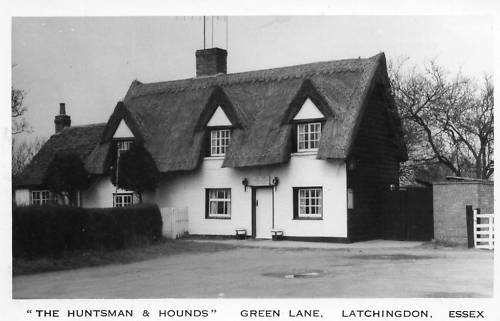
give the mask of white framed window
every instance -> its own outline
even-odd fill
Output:
[[[321,122],[313,122],[309,123],[303,123],[297,124],[297,152],[312,151],[317,151],[319,146],[319,142],[321,134]]]
[[[216,130],[211,130],[210,135],[211,140],[210,141],[210,156],[224,156],[229,145],[231,137],[231,129],[218,129]]]
[[[33,190],[31,193],[31,203],[34,205],[42,205],[54,203],[54,199],[52,193],[48,190]]]
[[[113,196],[113,207],[125,207],[133,205],[133,193],[114,193]]]
[[[133,143],[131,140],[120,140],[116,142],[117,144],[117,155],[119,156],[124,152],[130,149]]]
[[[294,198],[296,202],[295,211],[295,219],[322,219],[322,187],[306,187],[304,188],[293,188],[296,194]]]
[[[216,218],[229,219],[231,216],[231,189],[227,188],[219,188],[215,189],[206,189],[206,218]]]

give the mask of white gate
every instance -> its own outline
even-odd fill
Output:
[[[474,210],[474,247],[482,249],[494,249],[494,214],[481,214],[477,213],[477,210]]]
[[[170,239],[176,239],[184,235],[188,234],[188,212],[187,208],[162,208],[160,209],[163,222],[162,233],[163,236]]]

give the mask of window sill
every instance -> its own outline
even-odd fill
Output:
[[[294,220],[323,220],[323,217],[294,217],[293,221]]]
[[[224,156],[208,156],[204,157],[204,160],[222,160],[226,157]]]
[[[316,150],[312,151],[308,151],[298,152],[291,153],[291,156],[302,156],[317,155],[318,153],[318,151]]]
[[[229,220],[232,218],[230,217],[212,217],[208,216],[204,218],[207,219],[216,219],[225,220]]]

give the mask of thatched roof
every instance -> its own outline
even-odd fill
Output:
[[[88,155],[99,142],[102,136],[103,131],[106,125],[105,123],[81,126],[75,126],[66,128],[59,133],[52,135],[21,174],[12,184],[17,187],[32,187],[42,185],[45,173],[50,163],[56,154],[61,153],[74,153],[79,156],[82,161],[86,160]]]
[[[195,169],[202,159],[205,149],[207,131],[205,127],[216,108],[220,105],[234,126],[231,141],[223,163],[224,167],[260,166],[284,163],[289,160],[292,148],[292,119],[306,98],[310,98],[326,117],[318,153],[320,159],[347,159],[370,94],[377,83],[389,89],[384,53],[365,59],[355,59],[321,62],[281,68],[230,74],[226,74],[147,84],[133,81],[123,102],[119,102],[106,125],[70,128],[51,138],[26,170],[22,183],[27,184],[40,183],[45,169],[54,152],[61,149],[76,150],[86,161],[86,169],[93,174],[105,174],[108,170],[112,137],[122,118],[134,135],[151,154],[160,172],[187,171]],[[390,124],[400,134],[401,126],[397,113],[393,111]],[[401,142],[401,161],[406,158],[406,150]],[[394,109],[393,102],[387,107]]]
[[[128,91],[122,105],[117,106],[110,120],[103,139],[90,156],[87,164],[93,173],[105,173],[106,155],[112,135],[120,119],[124,119],[130,127],[140,133],[146,148],[152,155],[160,172],[195,170],[203,155],[206,131],[204,126],[217,106],[221,105],[235,127],[223,166],[231,167],[261,166],[288,162],[291,150],[291,132],[292,126],[288,119],[307,97],[311,97],[327,116],[319,148],[318,159],[347,158],[352,143],[368,97],[376,81],[388,86],[385,57],[382,53],[370,58],[332,61],[272,69],[230,74],[220,74],[213,76],[146,84],[134,81]],[[402,160],[406,153],[402,144]],[[399,119],[394,119],[397,125],[400,130]]]

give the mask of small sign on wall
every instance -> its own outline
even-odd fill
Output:
[[[348,188],[347,191],[347,208],[349,209],[353,209],[354,207],[354,201],[353,190],[352,188]]]
[[[270,176],[250,176],[249,179],[249,185],[254,186],[267,186],[272,185]]]

